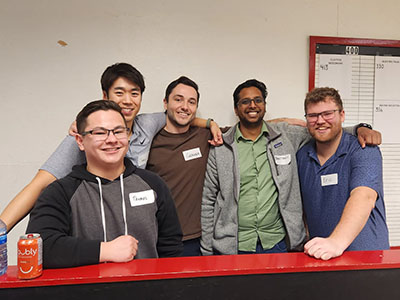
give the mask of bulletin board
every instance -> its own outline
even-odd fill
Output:
[[[400,246],[400,128],[399,124],[400,114],[400,40],[388,40],[349,38],[310,36],[309,63],[309,91],[315,87],[332,87],[337,89],[342,97],[345,113],[345,121],[344,126],[351,126],[363,122],[371,124],[374,128],[382,133],[382,141],[381,150],[383,158],[383,171],[384,189],[387,219],[389,229],[391,246]]]
[[[357,123],[361,120],[373,124],[374,128],[384,133],[384,143],[400,143],[400,130],[393,130],[393,127],[400,115],[400,41],[390,40],[343,38],[310,36],[310,56],[309,89],[319,86],[326,86],[333,87],[339,90],[346,108],[347,123]]]

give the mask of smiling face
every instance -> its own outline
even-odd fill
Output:
[[[257,127],[262,125],[263,120],[266,110],[265,106],[266,106],[261,92],[258,88],[254,87],[247,87],[249,88],[244,88],[240,91],[239,95],[239,99],[237,107],[235,108],[235,112],[238,117],[240,121],[240,125],[246,128],[253,127]],[[260,103],[256,104],[258,98],[262,100]],[[241,102],[248,102],[249,99],[251,103],[245,104]]]
[[[91,134],[87,134],[83,136],[79,134],[76,137],[79,148],[85,152],[87,163],[87,167],[88,171],[96,175],[108,178],[106,174],[116,172],[120,174],[123,171],[124,165],[123,161],[128,149],[128,136],[117,139],[111,131],[105,140],[100,140],[103,138]],[[85,132],[98,128],[114,129],[118,127],[125,128],[125,123],[121,115],[117,112],[113,110],[99,110],[87,116]]]
[[[196,90],[192,87],[184,84],[178,84],[171,92],[168,97],[168,101],[164,98],[164,107],[167,112],[167,124],[165,128],[168,132],[173,133],[181,133],[186,132],[189,128],[190,124],[196,115],[197,108],[198,102],[198,98]]]
[[[117,103],[121,108],[124,116],[127,122],[128,127],[131,128],[134,120],[140,109],[142,97],[141,89],[135,84],[120,76],[112,85],[108,91],[108,95],[103,91],[103,99],[111,100]]]
[[[311,122],[307,119],[307,127],[311,135],[316,141],[318,143],[326,144],[331,143],[336,143],[340,141],[342,129],[342,123],[344,120],[345,115],[343,110],[339,110],[338,105],[331,99],[328,96],[325,100],[317,103],[310,103],[307,107],[306,114],[321,114],[319,113],[335,110],[333,114],[332,118],[326,120],[322,115],[319,115],[315,121]]]

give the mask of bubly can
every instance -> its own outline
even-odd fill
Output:
[[[20,236],[18,244],[18,278],[23,279],[30,279],[38,277],[42,274],[42,239],[39,234],[36,233],[26,234],[27,235]]]

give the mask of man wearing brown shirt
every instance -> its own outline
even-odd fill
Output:
[[[146,168],[159,174],[166,182],[171,191],[177,210],[183,233],[184,252],[182,256],[195,256],[200,255],[200,245],[201,227],[200,220],[201,202],[204,178],[209,149],[211,135],[208,129],[190,126],[191,121],[195,118],[199,100],[198,85],[187,77],[182,76],[168,85],[164,100],[164,107],[166,111],[166,125],[154,138]]]

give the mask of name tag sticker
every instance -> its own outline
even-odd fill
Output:
[[[338,174],[336,173],[332,174],[326,175],[321,175],[321,186],[327,186],[334,185],[338,184]]]
[[[202,156],[201,152],[199,147],[196,148],[184,151],[182,153],[184,157],[185,161],[193,160],[194,159],[201,158]]]
[[[147,190],[141,192],[131,193],[129,194],[129,198],[131,206],[132,207],[144,205],[153,203],[155,200],[154,191],[152,190]]]
[[[274,156],[275,162],[278,165],[288,165],[291,161],[291,154],[288,154],[284,155],[276,155]]]

